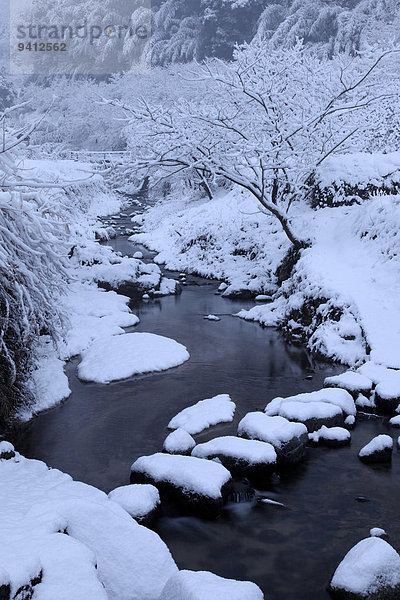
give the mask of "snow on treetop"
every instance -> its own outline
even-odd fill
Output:
[[[269,415],[277,414],[284,403],[289,402],[308,403],[313,402],[333,404],[337,406],[347,415],[356,415],[356,409],[354,401],[351,395],[345,390],[338,388],[324,388],[324,389],[308,393],[299,394],[285,398],[275,398],[265,407],[265,413]]]
[[[255,583],[244,581],[239,581],[223,578],[211,573],[202,571],[197,572],[187,571],[183,570],[173,576],[167,583],[161,595],[160,600],[259,600],[263,600],[264,596],[259,587]]]
[[[222,455],[247,461],[250,464],[256,464],[275,463],[277,458],[274,447],[268,443],[255,440],[251,440],[230,436],[222,436],[198,445],[192,450],[192,456],[203,458],[207,458],[219,455]]]
[[[359,456],[368,456],[376,452],[384,450],[388,448],[393,448],[393,440],[390,436],[382,434],[384,435],[379,435],[374,438],[365,446],[360,450]]]
[[[219,423],[223,423],[232,422],[235,412],[236,406],[228,394],[222,394],[211,398],[199,401],[194,405],[186,408],[179,413],[169,422],[168,427],[170,429],[182,428],[192,435],[202,432],[201,431]]]
[[[400,152],[394,152],[385,154],[376,152],[372,154],[359,152],[355,153],[342,155],[331,155],[317,168],[317,179],[323,187],[328,187],[334,183],[339,183],[343,182],[355,186],[359,184],[369,184],[381,185],[385,182],[392,181],[398,183],[400,182]]]
[[[260,412],[253,412],[247,414],[240,422],[238,426],[238,431],[239,435],[244,435],[251,439],[256,439],[268,442],[275,447],[278,447],[294,438],[307,434],[307,429],[304,424],[291,422],[280,416],[269,416]]]
[[[400,556],[388,543],[378,537],[371,537],[363,540],[350,550],[338,567],[331,582],[331,588],[343,590],[366,597],[379,592],[388,587],[393,589],[400,584]]]
[[[154,482],[167,482],[186,491],[217,499],[222,497],[221,489],[231,478],[230,472],[220,464],[194,457],[157,453],[153,455],[141,457],[134,462],[131,467],[131,471],[148,475]]]
[[[79,379],[99,383],[107,383],[127,378],[139,374],[166,370],[179,365],[188,360],[190,356],[186,348],[172,339],[149,333],[129,333],[121,335],[106,337],[95,342],[86,350],[82,354],[82,361],[78,367]]]

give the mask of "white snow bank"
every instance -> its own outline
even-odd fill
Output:
[[[392,449],[394,444],[393,440],[390,436],[382,434],[377,436],[370,442],[360,450],[359,455],[361,457],[365,456],[369,456],[374,453],[382,451],[386,449]]]
[[[356,372],[352,371],[347,371],[342,374],[330,377],[325,378],[324,383],[325,387],[336,387],[345,389],[350,392],[364,392],[369,393],[372,388],[372,381],[366,376]]]
[[[291,422],[284,418],[279,416],[269,416],[260,412],[253,412],[247,414],[240,422],[238,426],[238,431],[239,435],[244,436],[250,439],[255,439],[270,443],[276,448],[281,446],[295,437],[299,437],[303,435],[307,434],[307,429],[304,424]]]
[[[251,465],[260,464],[272,464],[276,463],[277,457],[274,447],[270,444],[262,441],[245,439],[232,436],[219,437],[198,445],[192,450],[192,456],[200,458],[212,458],[221,455],[245,461]]]
[[[185,492],[194,493],[212,498],[218,499],[222,497],[221,489],[231,478],[230,472],[220,464],[210,461],[188,456],[174,455],[159,453],[149,456],[141,457],[135,461],[131,467],[131,471],[144,474],[148,476],[155,482],[167,482],[181,489]]]
[[[232,580],[223,578],[208,572],[204,572],[180,571],[168,581],[161,595],[160,600],[263,600],[264,596],[259,587],[255,583]]]
[[[347,415],[356,416],[356,409],[354,401],[351,395],[345,390],[337,388],[324,388],[324,389],[312,392],[299,394],[285,398],[275,398],[265,407],[265,413],[272,416],[280,413],[281,408],[288,402],[293,403],[293,402],[306,404],[307,403],[327,403],[338,407]]]
[[[370,379],[375,385],[379,383],[385,379],[389,376],[395,374],[396,372],[395,370],[386,368],[382,365],[377,364],[371,361],[368,361],[358,368],[357,372],[366,377]]]
[[[381,591],[386,588],[395,588],[400,585],[400,557],[393,547],[383,540],[377,537],[371,537],[363,540],[350,550],[338,567],[331,581],[331,587],[334,589],[344,590],[365,597]]]
[[[9,573],[14,591],[21,583],[26,584],[43,569],[43,581],[35,587],[35,599],[47,600],[158,600],[167,580],[178,570],[166,546],[155,533],[139,525],[121,508],[100,491],[88,485],[74,481],[67,475],[57,470],[48,468],[43,462],[26,459],[18,455],[14,459],[0,461],[0,502],[2,509],[0,513],[0,535],[2,542],[0,549],[0,564]]]
[[[163,445],[163,449],[167,452],[173,454],[184,454],[189,452],[195,447],[196,443],[192,436],[188,432],[181,428],[178,428],[167,436],[165,440]]]
[[[130,515],[134,518],[142,518],[155,510],[160,503],[160,498],[159,493],[156,487],[148,484],[138,485],[133,484],[119,487],[111,491],[108,495],[109,499],[118,504]]]
[[[378,187],[385,183],[386,188],[392,182],[400,183],[400,152],[394,152],[385,154],[377,152],[371,153],[363,153],[360,152],[342,155],[338,154],[329,156],[318,169],[316,175],[318,180],[323,187],[329,187],[334,183],[338,184],[345,183],[352,186],[372,184]]]
[[[322,440],[326,441],[339,442],[345,442],[351,440],[351,435],[349,431],[343,428],[339,427],[333,427],[329,428],[323,425],[319,430],[311,433],[308,436],[310,440],[316,443],[320,442]]]
[[[51,339],[46,336],[42,336],[37,347],[37,354],[38,364],[31,374],[30,386],[35,398],[35,403],[33,407],[25,408],[17,414],[22,421],[30,419],[34,413],[48,409],[68,398],[71,393],[67,377],[64,372],[64,361],[57,357],[57,352]]]
[[[82,360],[78,367],[79,378],[85,381],[101,383],[107,383],[127,378],[139,374],[166,370],[179,365],[188,360],[190,356],[186,348],[172,339],[148,333],[130,333],[96,340],[87,350],[82,353]]]
[[[179,413],[169,422],[168,427],[170,429],[182,428],[192,435],[199,433],[205,429],[217,424],[222,423],[232,422],[234,417],[236,406],[228,394],[222,394],[211,398],[200,401],[194,405],[186,408]]]

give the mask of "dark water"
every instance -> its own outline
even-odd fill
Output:
[[[164,373],[138,377],[111,385],[84,384],[76,378],[76,360],[67,367],[73,396],[64,404],[36,418],[23,431],[17,448],[26,456],[39,459],[107,492],[117,486],[129,483],[129,466],[139,456],[159,451],[167,434],[166,425],[177,412],[196,401],[221,393],[229,393],[238,406],[234,425],[219,426],[196,438],[200,441],[216,436],[235,433],[238,420],[248,411],[263,408],[272,397],[318,389],[327,375],[342,369],[315,362],[304,348],[285,343],[279,332],[234,318],[232,314],[250,303],[229,301],[215,294],[218,284],[201,279],[189,278],[190,283],[179,297],[168,297],[146,303],[132,300],[133,308],[142,321],[136,329],[172,337],[188,347],[192,359],[182,366]],[[352,433],[352,447],[338,450],[310,449],[308,461],[291,473],[283,475],[272,484],[266,495],[285,504],[286,508],[248,503],[229,504],[216,522],[205,522],[195,518],[165,515],[156,523],[156,529],[168,545],[180,568],[211,570],[222,576],[255,581],[263,590],[267,600],[323,600],[329,597],[325,589],[333,571],[346,552],[375,526],[386,528],[393,546],[400,546],[399,500],[400,496],[400,459],[396,451],[391,467],[366,467],[357,460],[357,451],[372,437],[389,429],[383,420],[365,418]],[[138,249],[120,237],[112,245],[124,253]],[[203,314],[221,314],[221,322],[210,322],[203,319]],[[357,501],[362,495],[368,502]],[[311,372],[313,380],[305,380]]]

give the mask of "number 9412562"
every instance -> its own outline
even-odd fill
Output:
[[[60,43],[40,42],[29,42],[27,43],[18,43],[18,51],[37,51],[41,52],[52,51],[67,51],[67,44],[64,42]]]

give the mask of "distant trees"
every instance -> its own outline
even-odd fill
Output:
[[[258,200],[261,210],[275,215],[293,245],[299,250],[310,242],[300,236],[289,212],[290,206],[307,195],[315,171],[327,157],[346,148],[353,135],[367,123],[363,118],[378,96],[383,100],[388,94],[374,88],[370,77],[384,57],[379,57],[366,67],[364,61],[352,61],[348,58],[320,59],[304,50],[300,43],[290,50],[269,50],[261,42],[244,46],[237,51],[233,62],[212,61],[198,68],[191,78],[206,85],[206,94],[182,98],[173,103],[153,104],[145,98],[133,105],[111,102],[123,110],[129,122],[129,144],[136,158],[131,168],[153,176],[155,181],[170,177],[185,177],[206,190],[209,196],[222,181],[246,190]]]

